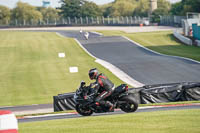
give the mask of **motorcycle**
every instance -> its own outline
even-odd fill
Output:
[[[98,105],[94,100],[98,93],[93,93],[94,88],[89,87],[91,86],[86,86],[86,82],[82,81],[79,88],[76,91],[74,98],[76,105],[75,110],[81,115],[85,116],[89,116],[93,114],[94,112],[97,113],[101,113],[110,112],[108,107],[106,107],[102,105]],[[114,108],[119,108],[123,111],[127,113],[134,112],[137,110],[138,106],[138,104],[132,95],[128,93],[128,86],[125,84],[121,84],[120,86],[116,87],[111,95],[105,99],[109,101],[113,104]]]

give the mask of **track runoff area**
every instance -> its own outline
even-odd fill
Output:
[[[191,73],[189,72],[190,74],[186,74],[192,82],[193,80],[198,81],[196,77],[200,76],[200,72],[198,68],[194,66],[195,63],[200,69],[200,63],[192,60],[178,57],[166,56],[144,48],[144,47],[140,46],[138,47],[139,44],[136,44],[126,38],[122,37],[104,37],[101,35],[94,33],[90,33],[90,36],[87,36],[87,38],[82,35],[77,31],[48,31],[51,32],[56,32],[60,35],[66,37],[71,37],[77,39],[82,46],[90,53],[92,53],[92,56],[100,58],[115,65],[119,68],[126,72],[127,69],[118,65],[122,62],[117,62],[118,61],[122,61],[121,59],[117,58],[115,60],[115,48],[105,46],[106,42],[110,46],[111,46],[117,43],[118,44],[124,42],[123,46],[117,47],[120,49],[126,47],[130,50],[130,44],[134,46],[134,45],[137,46],[134,51],[135,52],[130,52],[133,53],[140,54],[145,57],[149,56],[151,60],[158,61],[156,64],[161,64],[170,59],[170,63],[171,63],[175,64],[176,68],[178,63],[187,66],[185,67],[193,66],[196,71],[194,76],[189,76]],[[65,119],[81,117],[83,117],[75,112],[70,113],[52,114],[51,114],[39,116],[26,116],[18,118],[18,121],[21,123],[26,122],[41,121],[59,119]],[[200,108],[200,104],[199,103],[195,103],[193,104],[188,104],[166,105],[155,106],[143,107],[139,107],[139,109],[135,113],[146,112],[159,111],[168,110],[191,109],[198,109]],[[166,81],[170,82],[175,80],[175,81],[179,82],[183,81],[187,81],[188,77],[183,78],[183,77],[179,75],[177,76],[177,71],[175,75],[172,68],[172,71],[163,70],[166,68],[167,67],[163,67],[165,68],[162,70],[158,69],[156,69],[152,72],[156,73],[160,73],[157,71],[163,71],[169,73],[170,73],[167,79],[159,76],[158,77],[154,76],[158,79],[149,80],[146,78],[142,78],[139,76],[138,80],[143,83],[146,84],[152,84],[156,81],[161,82]],[[114,111],[116,112],[105,113],[95,114],[91,116],[109,115],[120,114],[121,114],[125,113],[118,109]],[[131,60],[128,59],[126,60],[133,63],[132,60],[138,60],[134,58],[132,58],[133,56],[126,51],[126,56],[130,56]],[[177,68],[174,71],[180,70],[178,72],[179,73],[187,72],[181,69]],[[105,52],[103,55],[96,50],[96,49],[100,49],[99,48]],[[129,73],[132,78],[134,74],[135,75],[134,71],[130,72]],[[147,69],[148,68],[142,68],[141,72]],[[65,55],[61,52],[59,56],[63,56]],[[154,56],[155,60],[151,57]],[[144,62],[148,60],[148,57]],[[131,64],[127,62],[128,64],[131,65]],[[106,51],[104,50],[102,49],[106,49]],[[107,51],[111,50],[111,52]],[[122,63],[125,64],[126,62]],[[124,58],[123,55],[122,58]],[[76,68],[71,68],[74,69]],[[176,78],[179,77],[181,78]]]

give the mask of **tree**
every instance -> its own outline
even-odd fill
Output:
[[[59,19],[60,18],[59,14],[59,10],[54,8],[49,7],[47,8],[43,8],[37,9],[42,13],[43,19],[44,21],[48,20],[49,21],[54,21]]]
[[[81,15],[81,6],[84,1],[82,0],[61,0],[61,4],[62,3],[60,10],[61,8],[61,14],[65,17],[80,17]]]
[[[137,6],[133,12],[133,16],[147,17],[150,9],[150,8],[149,4],[150,6],[149,0],[141,0],[137,2]]]
[[[10,13],[11,15],[10,10],[8,7],[4,6],[1,6],[0,4],[0,24],[8,24],[8,23],[10,20]]]
[[[177,2],[177,3],[172,4],[170,12],[172,15],[180,15],[183,9],[183,6],[181,2]]]
[[[183,2],[182,0],[183,6],[183,10],[182,14],[186,15],[187,12],[196,12],[200,13],[200,0],[184,0]]]
[[[163,16],[167,14],[165,9],[164,11],[162,8],[157,8],[159,9],[154,10],[152,14],[152,20],[151,21],[155,23],[159,23],[160,21],[160,16]]]
[[[100,9],[99,8],[95,3],[86,1],[87,0],[61,0],[62,4],[60,10],[61,8],[61,14],[65,17],[86,17],[84,16],[92,17],[97,16],[102,14]]]
[[[100,10],[101,10],[104,17],[106,17],[111,16],[109,15],[113,12],[112,3],[107,3],[109,4],[105,4],[100,6]]]
[[[83,17],[87,17],[85,16],[90,17],[102,16],[102,12],[98,6],[94,3],[93,2],[89,2],[85,1],[86,2],[82,5],[81,10],[81,16]]]
[[[162,9],[165,13],[169,13],[170,9],[171,9],[171,5],[169,1],[165,0],[157,0],[158,5],[158,9]]]
[[[13,20],[17,20],[18,22],[22,24],[26,24],[27,22],[32,23],[30,24],[36,23],[40,20],[42,20],[42,14],[38,11],[37,11],[35,7],[30,5],[26,3],[20,2],[18,2],[17,5],[17,7],[12,10],[12,18]]]
[[[195,12],[200,13],[200,0],[181,0],[183,1],[173,4],[172,5],[171,11],[170,11],[172,15],[186,15],[187,12]]]
[[[133,2],[129,1],[119,0],[115,2],[114,3],[112,7],[113,9],[112,8],[113,12],[112,11],[111,16],[131,16],[133,12],[136,7],[135,3],[134,5]]]

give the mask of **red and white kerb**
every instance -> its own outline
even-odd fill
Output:
[[[17,120],[15,116],[11,111],[5,110],[0,110],[0,133],[18,133],[18,125]]]

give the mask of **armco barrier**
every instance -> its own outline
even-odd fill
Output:
[[[135,99],[138,103],[142,104],[155,103],[172,102],[183,101],[200,100],[200,82],[185,82],[181,83],[176,83],[164,84],[148,85],[138,88],[129,88],[129,94],[131,94]],[[57,111],[71,110],[75,108],[74,93],[68,93],[64,94],[59,94],[58,96],[54,96],[54,109],[55,113]]]
[[[11,111],[5,110],[0,110],[0,133],[18,133],[18,125],[17,120],[15,116]]]
[[[183,85],[182,90],[183,88],[184,93],[183,91],[182,101],[191,101],[198,100],[199,102],[200,98],[200,83],[188,83],[190,84]]]
[[[59,94],[58,96],[54,96],[53,98],[54,112],[68,110],[73,110],[75,108],[74,93],[68,93],[64,94]]]
[[[175,37],[183,43],[188,45],[192,45],[192,40],[186,37],[175,31],[174,30],[173,34]]]
[[[200,48],[200,40],[195,40],[195,41],[198,47],[199,46]]]
[[[153,87],[155,86],[147,87],[144,89],[142,89],[140,93],[141,93],[141,103],[145,104],[154,103],[171,102],[180,101],[182,96],[183,88],[182,90],[182,85],[180,84],[176,84],[172,85],[165,85],[159,86]]]

